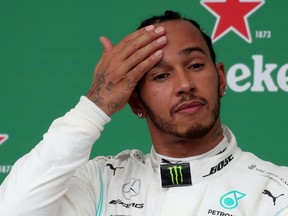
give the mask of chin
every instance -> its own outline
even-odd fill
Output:
[[[213,121],[206,124],[196,124],[192,126],[186,130],[181,133],[180,131],[178,134],[178,136],[183,138],[190,139],[196,139],[201,138],[205,136],[211,132],[215,126],[217,121]]]

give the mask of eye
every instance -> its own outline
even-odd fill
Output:
[[[195,63],[188,66],[190,67],[187,68],[192,69],[196,71],[197,71],[201,70],[204,66],[204,64],[199,63]]]
[[[153,80],[158,81],[163,81],[171,74],[169,73],[162,73],[155,75],[153,79]]]

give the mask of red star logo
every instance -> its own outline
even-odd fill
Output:
[[[249,43],[253,42],[251,38],[250,30],[247,18],[253,13],[262,5],[264,4],[264,0],[202,0],[201,3],[205,8],[209,10],[212,14],[216,16],[217,18],[216,24],[215,24],[212,36],[212,41],[214,42],[216,41],[232,30],[233,31]]]
[[[6,134],[0,134],[0,146],[2,144],[7,140],[9,136]]]

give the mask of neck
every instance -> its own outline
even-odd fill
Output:
[[[198,138],[187,138],[187,139],[175,137],[175,136],[165,134],[161,134],[156,136],[155,134],[151,134],[151,136],[155,151],[159,154],[175,158],[181,158],[195,156],[203,154],[209,151],[218,145],[224,137],[220,121],[217,121],[213,128],[205,136]]]

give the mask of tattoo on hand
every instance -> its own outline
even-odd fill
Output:
[[[135,88],[137,84],[137,82],[132,82],[131,80],[127,80],[126,82],[126,86],[125,90],[131,91],[130,90]]]
[[[106,73],[102,72],[96,76],[96,83],[95,90],[96,94],[99,94],[100,90],[101,92],[102,86],[105,82],[105,74]]]
[[[132,81],[128,80],[126,82],[126,89],[124,90],[129,90],[130,88],[131,82]]]
[[[109,81],[109,82],[106,87],[107,90],[110,91],[112,90],[113,86],[113,82]]]

